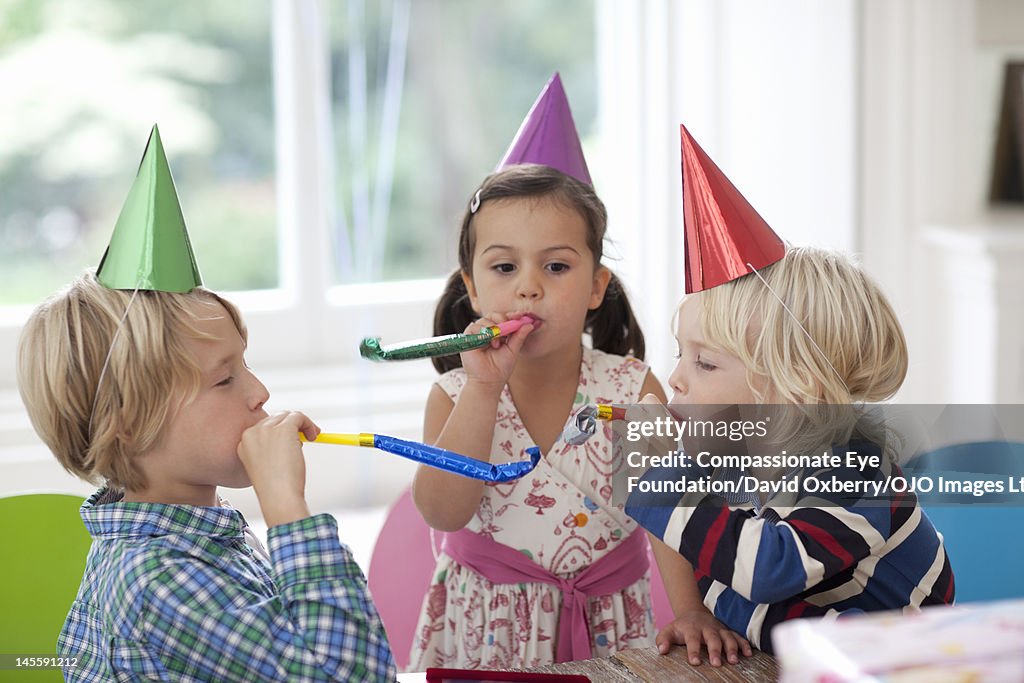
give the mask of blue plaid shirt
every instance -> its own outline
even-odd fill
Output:
[[[119,502],[109,490],[101,490],[87,500],[80,511],[93,540],[80,590],[57,642],[60,656],[77,658],[77,666],[63,671],[68,681],[393,681],[396,677],[395,666],[380,618],[368,594],[364,576],[339,538],[336,521],[325,513],[268,530],[269,564],[244,540],[245,519],[232,508]]]

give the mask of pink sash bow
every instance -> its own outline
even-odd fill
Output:
[[[649,568],[647,539],[644,531],[638,528],[617,547],[571,578],[558,577],[513,548],[465,529],[445,535],[441,550],[458,563],[496,584],[509,584],[539,582],[557,586],[562,593],[562,605],[559,620],[556,662],[591,658],[592,652],[587,610],[587,599],[621,591],[643,577]]]

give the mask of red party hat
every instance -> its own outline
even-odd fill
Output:
[[[496,170],[517,164],[533,163],[552,167],[589,185],[592,183],[567,98],[557,71],[546,85],[531,108]]]
[[[785,254],[784,243],[690,135],[685,126],[680,125],[681,142],[684,216],[685,290],[687,294],[703,291],[751,273],[751,268],[760,269],[781,259]]]

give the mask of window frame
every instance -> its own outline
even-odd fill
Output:
[[[273,68],[279,286],[270,290],[226,292],[242,310],[250,332],[249,363],[255,366],[303,365],[351,362],[362,336],[374,335],[393,341],[430,329],[434,303],[443,290],[444,277],[403,281],[337,285],[332,282],[330,259],[332,214],[337,210],[328,184],[336,160],[332,157],[331,108],[327,8],[323,0],[271,0],[271,35]],[[35,305],[0,306],[0,386],[15,384],[17,336]]]

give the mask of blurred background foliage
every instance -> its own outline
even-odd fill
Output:
[[[270,2],[251,0],[170,3],[159,0],[0,0],[0,305],[35,303],[83,270],[98,263],[154,122],[159,122],[185,216],[206,284],[218,290],[262,289],[278,285],[277,223],[275,198],[273,61]],[[332,132],[336,154],[330,181],[334,191],[335,283],[441,276],[454,265],[454,235],[469,196],[502,156],[534,98],[554,71],[561,72],[584,142],[595,126],[594,6],[592,0],[416,0],[327,1]]]

